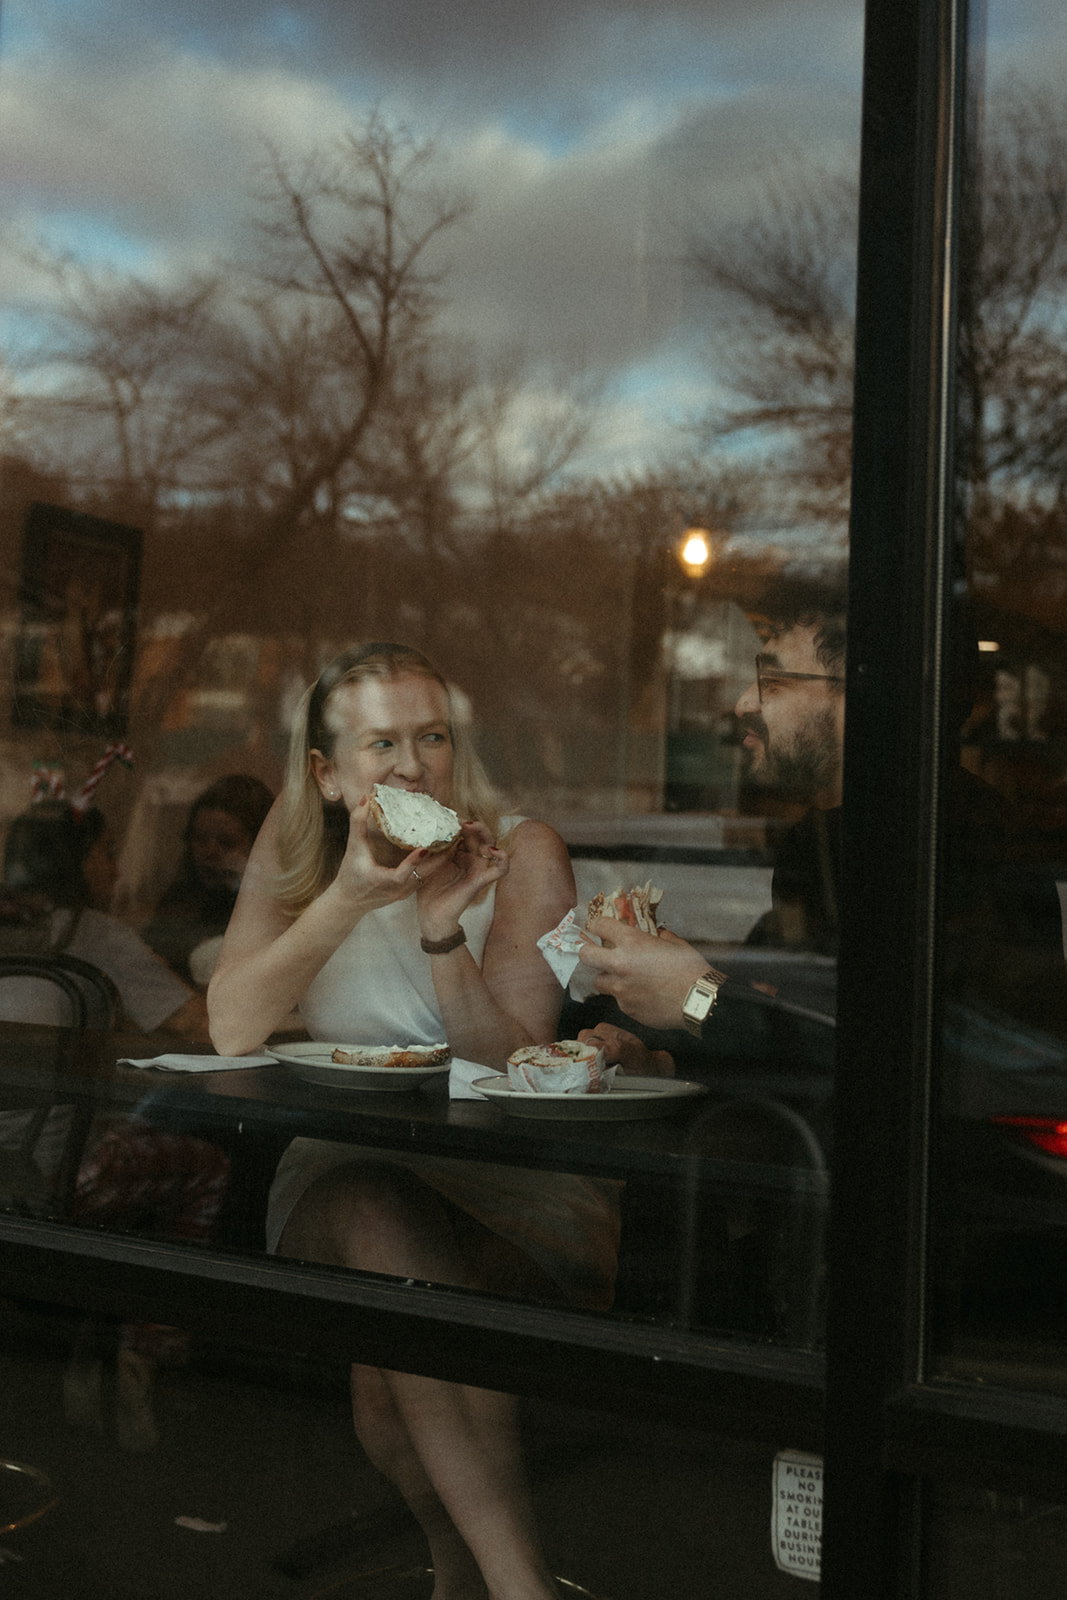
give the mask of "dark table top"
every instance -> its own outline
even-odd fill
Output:
[[[56,1092],[89,1101],[102,1113],[151,1107],[256,1135],[288,1139],[297,1136],[348,1141],[370,1148],[416,1150],[441,1155],[622,1178],[641,1172],[679,1180],[699,1168],[704,1179],[752,1181],[758,1164],[760,1186],[824,1189],[826,1174],[768,1162],[738,1161],[719,1137],[719,1100],[714,1093],[672,1102],[672,1112],[633,1120],[544,1120],[515,1115],[488,1101],[449,1100],[446,1073],[403,1093],[309,1084],[284,1063],[180,1074],[121,1064],[121,1057],[141,1059],[164,1052],[211,1055],[210,1050],[145,1035],[86,1035],[75,1049],[59,1055],[59,1030],[0,1023],[0,1100],[4,1084],[22,1088],[48,1063]]]

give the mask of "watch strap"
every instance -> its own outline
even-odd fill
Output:
[[[446,954],[464,944],[467,937],[465,930],[460,926],[455,933],[441,940],[431,940],[424,938],[420,938],[420,944],[422,951],[430,955]]]

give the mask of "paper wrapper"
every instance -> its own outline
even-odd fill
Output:
[[[562,987],[568,990],[571,998],[577,1002],[587,999],[594,991],[594,975],[579,963],[578,954],[582,946],[591,936],[584,934],[578,918],[578,907],[570,910],[556,928],[537,941],[539,947]]]
[[[603,1051],[598,1047],[573,1041],[562,1041],[552,1044],[523,1047],[508,1058],[507,1069],[508,1080],[512,1089],[521,1092],[563,1094],[592,1094],[605,1092],[610,1088],[616,1069],[606,1067]]]

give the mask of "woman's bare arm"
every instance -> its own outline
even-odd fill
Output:
[[[278,871],[277,841],[280,805],[276,802],[254,845],[207,994],[212,1040],[220,1054],[237,1055],[253,1052],[289,1016],[314,978],[367,911],[409,895],[416,885],[411,871],[417,852],[394,868],[381,867],[373,858],[366,837],[366,803],[353,811],[349,847],[337,877],[298,917],[291,918],[273,895]]]
[[[573,873],[563,840],[545,824],[528,821],[517,826],[505,876],[498,878],[493,922],[480,971],[466,946],[430,959],[433,979],[449,1042],[455,1055],[502,1071],[510,1052],[525,1044],[545,1042],[554,1038],[563,996],[559,985],[535,941],[555,926],[576,901]],[[435,927],[427,930],[432,938],[447,930]]]

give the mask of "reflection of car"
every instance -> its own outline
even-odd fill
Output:
[[[721,1122],[722,1144],[708,1147],[746,1165],[735,1169],[733,1212],[720,1195],[707,1199],[704,1212],[720,1211],[716,1224],[702,1227],[711,1262],[676,1254],[673,1270],[701,1274],[705,1282],[670,1291],[701,1325],[789,1341],[811,1328],[816,1287],[782,1270],[782,1251],[800,1251],[807,1272],[821,1275],[821,1264],[812,1260],[812,1240],[821,1245],[824,1218],[814,1200],[820,1163],[831,1164],[836,964],[829,958],[756,947],[707,947],[708,962],[730,973],[715,1010],[712,1053],[684,1033],[661,1034],[633,1025],[603,996],[565,1012],[564,1026],[583,1026],[592,1013],[616,1021],[675,1055],[679,1074],[708,1084],[710,1108],[729,1107],[733,1123]],[[991,1325],[1003,1305],[1012,1317],[1063,1316],[1067,1272],[1038,1269],[1051,1243],[1067,1244],[1067,1045],[1051,1034],[1011,1017],[952,1003],[946,1010],[943,1045],[940,1136],[936,1145],[934,1282],[950,1311],[949,1322]],[[715,1230],[733,1230],[734,1258],[722,1272],[723,1252],[707,1244]],[[781,1166],[800,1174],[791,1191],[782,1187]],[[783,1120],[796,1118],[805,1133],[790,1139]],[[795,1227],[798,1210],[807,1219],[807,1240]],[[754,1268],[765,1275],[758,1292],[749,1281]],[[747,1225],[762,1207],[760,1228]],[[774,1116],[759,1116],[759,1107],[774,1107]],[[793,1303],[782,1303],[783,1284]]]

